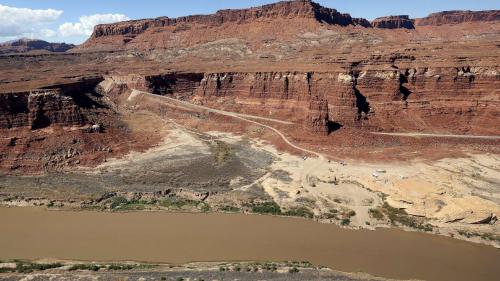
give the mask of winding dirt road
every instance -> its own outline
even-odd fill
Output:
[[[318,158],[322,159],[326,158],[323,155],[314,151],[303,148],[294,144],[280,131],[268,125],[259,122],[251,119],[263,120],[282,124],[291,125],[296,124],[291,122],[275,119],[232,112],[226,111],[210,108],[205,106],[197,105],[184,101],[164,96],[157,95],[146,92],[134,90],[134,97],[136,97],[140,94],[152,98],[175,104],[176,106],[184,109],[199,110],[210,112],[232,117],[238,119],[251,123],[255,124],[273,131],[282,138],[282,140],[290,146],[300,151],[317,156]]]
[[[333,199],[329,198],[316,189],[314,186],[309,183],[309,178],[312,172],[316,170],[321,165],[325,163],[326,157],[319,153],[293,144],[282,132],[275,128],[251,119],[256,119],[290,125],[295,123],[275,119],[256,116],[220,110],[215,109],[204,106],[198,105],[172,98],[153,94],[146,92],[134,90],[131,95],[132,99],[141,95],[165,102],[166,105],[172,106],[186,110],[200,111],[201,110],[228,116],[266,128],[274,132],[286,143],[291,147],[308,154],[314,155],[319,158],[315,161],[309,161],[311,162],[303,172],[301,176],[302,187],[306,189],[311,194],[328,202],[333,203]],[[265,180],[270,175],[266,175],[257,181]],[[247,188],[255,183],[249,185],[242,188]],[[324,205],[321,201],[320,205]]]

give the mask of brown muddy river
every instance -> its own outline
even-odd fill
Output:
[[[29,259],[52,258],[93,261],[135,261],[165,263],[184,263],[194,261],[245,261],[249,260],[268,261],[307,260],[315,264],[327,266],[333,269],[350,272],[366,272],[378,276],[403,279],[446,280],[500,280],[500,250],[490,247],[432,235],[397,230],[357,231],[342,229],[333,225],[322,224],[300,219],[248,215],[204,214],[178,214],[155,212],[113,213],[53,211],[31,208],[0,208],[0,259]]]

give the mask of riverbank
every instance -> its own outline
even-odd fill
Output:
[[[346,272],[362,272],[386,278],[436,280],[495,280],[499,273],[500,251],[494,248],[434,235],[390,229],[380,229],[376,231],[343,229],[331,224],[322,224],[300,219],[232,214],[176,214],[160,212],[136,212],[124,213],[49,211],[36,208],[0,208],[0,221],[7,226],[2,232],[0,242],[0,260],[18,259],[37,260],[49,257],[66,260],[99,261],[103,262],[138,261],[150,263],[166,263],[181,264],[197,261],[264,261],[307,260],[316,266],[320,265]]]
[[[157,280],[182,281],[193,280],[197,281],[204,280],[225,280],[252,281],[256,280],[279,281],[299,281],[303,280],[332,281],[390,281],[392,280],[375,277],[360,273],[348,273],[336,271],[323,267],[317,267],[307,262],[296,262],[292,261],[276,263],[272,262],[233,262],[211,263],[191,263],[183,265],[161,264],[143,264],[130,262],[124,263],[85,263],[74,261],[43,260],[34,262],[18,261],[0,263],[0,281],[19,281],[29,279],[57,281],[70,280],[81,281],[90,279],[97,280],[107,280],[111,281],[126,280],[134,281],[145,280]]]

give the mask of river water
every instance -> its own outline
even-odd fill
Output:
[[[428,234],[389,229],[375,231],[342,229],[336,226],[300,219],[237,214],[195,214],[152,212],[113,213],[95,212],[48,211],[36,208],[0,208],[0,259],[30,259],[53,258],[92,261],[134,261],[158,263],[184,263],[198,261],[269,261],[302,260],[348,272],[364,272],[382,277],[404,279],[445,280],[500,280],[500,250],[491,247]]]

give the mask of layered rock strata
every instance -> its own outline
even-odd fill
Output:
[[[376,18],[375,20],[371,22],[371,25],[375,28],[397,29],[399,28],[414,29],[415,29],[414,22],[412,19],[410,19],[408,15],[400,15],[398,16],[393,16]]]
[[[500,10],[492,10],[488,11],[447,11],[430,14],[429,16],[420,19],[416,19],[416,26],[434,26],[446,24],[457,24],[469,22],[475,22],[500,21]]]
[[[53,125],[82,125],[86,123],[84,110],[94,108],[97,104],[88,95],[101,80],[97,77],[92,79],[76,82],[72,84],[59,85],[55,85],[49,89],[39,89],[25,92],[5,93],[0,95],[0,129],[6,129],[20,127],[28,127],[32,129],[38,129],[47,127]]]

